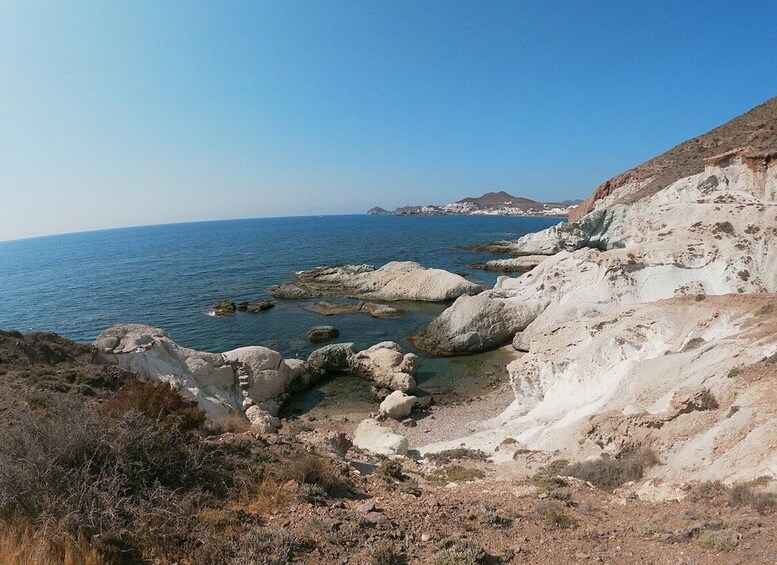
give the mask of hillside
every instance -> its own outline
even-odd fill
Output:
[[[570,221],[575,221],[592,210],[596,202],[610,195],[616,190],[631,182],[648,182],[632,193],[622,198],[623,203],[635,202],[656,193],[678,179],[702,172],[704,167],[704,159],[741,147],[751,147],[758,151],[777,151],[777,96],[766,102],[706,133],[683,142],[662,154],[607,180],[596,189],[591,197],[570,213]]]

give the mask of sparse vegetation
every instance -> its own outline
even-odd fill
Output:
[[[399,565],[405,562],[401,554],[394,549],[393,545],[385,541],[377,543],[370,548],[370,553],[369,558],[370,565]]]
[[[736,531],[729,529],[722,529],[720,530],[705,530],[700,533],[696,539],[697,543],[702,547],[716,551],[730,551],[736,548],[738,544],[740,536]]]
[[[455,461],[467,460],[478,461],[487,461],[487,456],[483,451],[465,448],[457,448],[428,454],[424,457],[429,461],[439,465],[447,465]]]
[[[486,476],[485,472],[479,469],[457,465],[451,465],[434,471],[430,479],[436,482],[468,482],[484,478]]]
[[[576,520],[564,513],[552,508],[547,508],[544,513],[543,520],[549,526],[564,529],[572,528],[577,526]]]
[[[710,389],[706,388],[701,391],[696,400],[695,405],[698,410],[703,411],[715,410],[715,409],[719,408],[719,404],[716,398]]]
[[[488,555],[485,550],[469,540],[456,537],[450,537],[442,540],[439,544],[433,560],[433,565],[481,565],[487,562]]]
[[[564,469],[563,473],[589,482],[598,488],[612,492],[618,487],[628,482],[639,480],[644,474],[645,470],[657,464],[658,460],[655,454],[652,450],[645,448],[625,453],[617,458],[612,459],[605,457],[592,461],[579,462],[568,466]]]

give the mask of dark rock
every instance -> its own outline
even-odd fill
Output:
[[[308,330],[307,335],[308,340],[312,342],[320,342],[329,341],[338,338],[340,334],[339,330],[333,326],[315,326]]]
[[[272,308],[276,305],[274,302],[267,300],[259,300],[251,303],[245,302],[237,303],[237,310],[246,312],[251,313],[258,313],[263,312]]]
[[[236,303],[226,300],[222,300],[212,306],[215,315],[220,316],[226,316],[234,314],[236,310]]]
[[[309,356],[307,361],[308,371],[314,375],[321,375],[329,373],[344,372],[348,372],[351,368],[352,358],[357,353],[353,343],[340,343],[325,346],[314,351]]]

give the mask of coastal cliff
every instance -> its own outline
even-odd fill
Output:
[[[615,457],[647,444],[655,449],[664,464],[653,469],[642,493],[658,497],[681,496],[671,485],[692,479],[733,481],[777,474],[777,419],[769,407],[769,385],[733,378],[734,374],[774,375],[773,365],[758,365],[777,354],[777,334],[772,330],[777,302],[777,135],[777,98],[744,115],[611,181],[576,212],[576,219],[511,242],[495,242],[493,250],[519,255],[547,255],[544,261],[518,278],[500,277],[495,287],[476,296],[459,298],[414,339],[415,345],[430,352],[445,355],[469,353],[510,343],[526,354],[508,367],[516,401],[489,429],[466,440],[468,446],[493,449],[508,435],[523,449],[560,450],[566,458]],[[691,156],[688,147],[709,146],[713,137],[726,152]],[[690,408],[700,393],[715,398],[715,409]],[[758,144],[730,148],[744,139]],[[735,458],[750,461],[745,465],[733,465]],[[438,444],[426,448],[433,451],[450,445]]]

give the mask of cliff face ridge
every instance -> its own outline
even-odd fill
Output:
[[[632,203],[652,195],[679,179],[702,172],[705,160],[719,154],[739,148],[748,146],[758,151],[772,152],[777,150],[777,96],[744,114],[704,134],[686,141],[660,155],[609,179],[600,185],[589,199],[570,212],[569,219],[574,222],[594,209],[597,203],[628,184],[639,184],[639,189],[629,194],[627,199],[624,194],[623,203]]]

